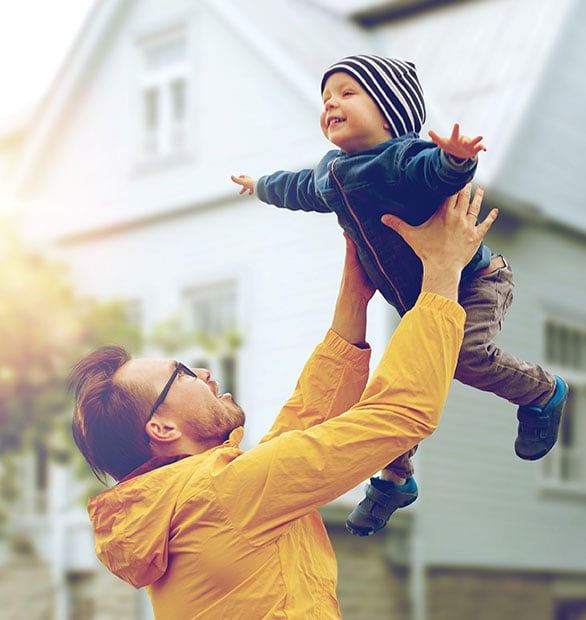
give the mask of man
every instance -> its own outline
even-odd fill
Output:
[[[76,443],[97,475],[112,475],[120,484],[89,500],[89,513],[94,526],[97,555],[111,571],[135,587],[147,586],[157,620],[215,619],[339,619],[340,613],[336,598],[336,561],[317,508],[346,492],[385,466],[394,453],[397,457],[434,432],[452,379],[461,343],[465,314],[457,302],[459,276],[498,214],[493,210],[482,224],[475,226],[483,192],[478,189],[471,202],[469,185],[459,195],[448,200],[431,220],[415,229],[393,216],[384,216],[383,221],[402,235],[423,261],[422,293],[414,308],[404,316],[367,386],[369,348],[365,342],[367,306],[374,292],[357,259],[355,248],[348,238],[343,274],[331,328],[307,362],[292,396],[261,443],[245,453],[238,447],[245,415],[228,394],[221,395],[206,369],[190,369],[172,360],[130,359],[121,348],[105,348],[82,360],[71,375],[77,403],[73,424]]]

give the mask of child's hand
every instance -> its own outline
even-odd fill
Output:
[[[255,180],[251,177],[246,175],[240,175],[237,177],[232,174],[231,180],[242,187],[240,191],[241,195],[247,192],[249,195],[253,195],[254,193]]]
[[[486,151],[486,147],[481,142],[483,136],[478,136],[472,139],[460,135],[460,131],[459,124],[455,123],[453,128],[452,135],[448,138],[443,138],[431,130],[428,133],[432,141],[445,152],[453,157],[463,160],[470,159],[477,155],[481,151]]]

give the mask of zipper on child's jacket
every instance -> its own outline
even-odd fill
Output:
[[[341,183],[335,174],[334,165],[338,158],[338,156],[332,160],[330,167],[330,171],[343,199],[346,209],[354,221],[361,236],[369,250],[377,265],[381,274],[383,275],[392,289],[398,302],[402,307],[403,311],[407,312],[407,307],[402,298],[397,288],[382,266],[376,253],[365,233],[359,220],[359,219],[352,208]]]

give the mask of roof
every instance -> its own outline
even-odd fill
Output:
[[[477,180],[485,185],[501,207],[535,220],[539,219],[569,228],[583,235],[586,231],[586,214],[580,204],[579,169],[582,158],[580,145],[586,136],[586,119],[580,109],[586,95],[586,80],[581,66],[586,53],[586,4],[577,0],[514,0],[476,0],[465,2],[436,3],[438,7],[400,19],[379,22],[374,28],[377,41],[385,46],[384,54],[408,58],[416,63],[426,96],[429,119],[421,134],[432,128],[439,132],[449,132],[453,123],[458,121],[465,135],[482,135],[489,151],[481,154]]]
[[[311,87],[310,97],[319,101],[319,84],[325,68],[342,57],[354,53],[375,53],[377,48],[369,34],[342,14],[314,0],[237,0],[206,0],[210,10],[214,10],[233,25],[240,24],[240,31],[250,44],[262,50],[265,62],[282,62],[281,71],[289,78],[298,77]]]
[[[525,120],[530,110],[539,109],[540,86],[552,70],[548,63],[555,54],[564,62],[563,50],[568,29],[573,28],[571,11],[581,10],[579,0],[490,0],[459,2],[415,2],[408,0],[381,2],[358,0],[244,0],[203,0],[205,10],[213,11],[270,64],[279,69],[307,100],[319,105],[318,85],[324,68],[345,55],[357,53],[377,53],[400,56],[416,62],[425,92],[429,113],[427,127],[446,132],[456,120],[467,135],[483,134],[489,150],[482,157],[477,179],[502,195],[526,203],[528,188],[519,188],[510,172],[514,167],[511,153],[519,153],[519,143],[528,139]],[[15,189],[38,164],[45,148],[83,81],[99,59],[100,52],[107,44],[113,28],[140,0],[104,0],[96,3],[52,87],[40,114],[33,125],[15,182]],[[365,13],[384,15],[384,8],[432,6],[397,19],[379,21],[369,30],[360,26]],[[586,231],[586,218],[579,209],[573,209],[566,222]],[[574,59],[576,73],[582,69],[580,57],[577,52]],[[556,205],[549,215],[563,220]],[[585,45],[586,31],[576,45]],[[549,145],[542,143],[539,147],[547,151]]]

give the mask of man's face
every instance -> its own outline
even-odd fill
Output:
[[[220,394],[218,383],[211,379],[210,371],[202,368],[191,369],[196,376],[177,368],[177,361],[152,358],[142,358],[128,361],[116,373],[116,380],[140,385],[153,394],[153,406],[174,373],[175,375],[162,402],[154,413],[172,417],[178,428],[184,435],[197,441],[209,442],[219,445],[225,440],[231,431],[244,424],[245,417],[243,411],[233,400],[230,393]]]
[[[324,108],[320,118],[320,126],[326,138],[345,152],[350,153],[368,149],[388,140],[392,137],[387,124],[380,110],[374,101],[356,80],[346,73],[339,72],[333,74],[327,79],[322,96]]]

